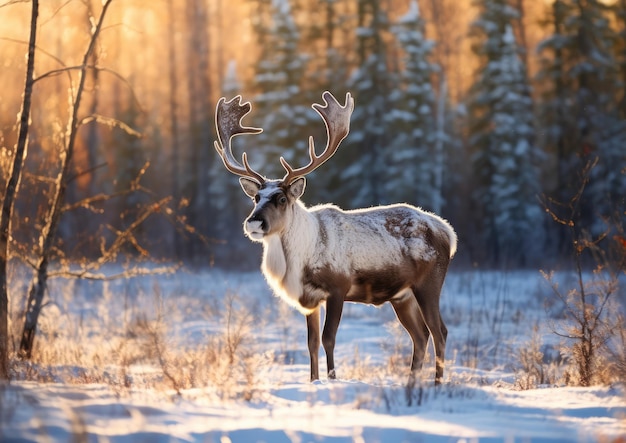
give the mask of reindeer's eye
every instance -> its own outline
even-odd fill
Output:
[[[278,203],[281,205],[285,205],[287,202],[287,198],[285,196],[281,196],[278,200]]]

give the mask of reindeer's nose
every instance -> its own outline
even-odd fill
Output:
[[[253,225],[258,229],[259,229],[265,232],[267,223],[266,223],[265,219],[258,214],[254,214],[247,220],[248,224]]]
[[[246,220],[244,228],[246,234],[250,239],[260,241],[264,236],[267,231],[267,225],[266,221],[257,215],[253,215]]]

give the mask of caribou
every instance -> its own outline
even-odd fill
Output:
[[[413,350],[410,374],[413,380],[422,367],[429,338],[433,340],[435,355],[435,385],[443,381],[447,330],[440,313],[440,294],[449,264],[456,251],[457,237],[451,225],[439,216],[407,204],[398,204],[345,211],[330,203],[307,208],[300,199],[305,191],[306,176],[332,157],[348,134],[354,101],[350,93],[346,94],[345,102],[342,106],[329,91],[322,93],[323,104],[311,105],[322,118],[326,127],[327,142],[322,154],[317,154],[313,138],[309,137],[309,164],[295,169],[281,156],[280,161],[287,174],[281,179],[268,179],[251,168],[245,151],[240,163],[232,153],[232,140],[236,135],[261,133],[263,129],[244,126],[241,121],[251,110],[251,104],[238,96],[228,101],[221,97],[216,106],[216,126],[218,139],[213,143],[227,170],[238,176],[244,193],[254,201],[254,208],[244,223],[244,232],[253,241],[263,243],[262,272],[275,294],[306,316],[311,381],[319,380],[320,308],[325,304],[325,317],[321,340],[326,355],[328,379],[335,379],[334,350],[337,332],[345,301],[378,305],[389,302],[412,340]]]

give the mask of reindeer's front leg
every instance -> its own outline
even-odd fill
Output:
[[[312,313],[306,316],[308,339],[308,346],[310,357],[311,381],[319,380],[319,362],[320,332],[320,309],[319,305]]]
[[[343,297],[336,295],[331,295],[326,302],[326,313],[322,339],[323,346],[325,351],[327,360],[328,378],[331,379],[336,379],[336,374],[334,364],[334,351],[336,335],[342,315],[343,305],[344,302]]]

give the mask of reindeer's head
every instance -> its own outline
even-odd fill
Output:
[[[347,92],[345,104],[341,106],[330,92],[326,92],[322,95],[325,105],[313,104],[313,109],[318,112],[325,122],[328,139],[326,147],[321,156],[316,154],[313,138],[309,136],[309,151],[310,161],[308,165],[294,170],[282,156],[279,161],[288,173],[281,179],[268,179],[253,170],[248,163],[247,154],[243,152],[242,163],[238,162],[232,154],[232,137],[242,134],[259,134],[263,129],[242,126],[241,119],[251,111],[250,102],[242,103],[240,95],[227,102],[223,97],[218,102],[216,112],[216,124],[219,141],[215,141],[215,147],[227,169],[240,177],[240,183],[245,193],[254,200],[255,207],[245,222],[244,229],[250,239],[261,242],[265,236],[280,233],[289,224],[293,206],[303,193],[306,185],[305,175],[311,172],[333,156],[342,140],[348,135],[350,118],[354,105],[351,95]]]

